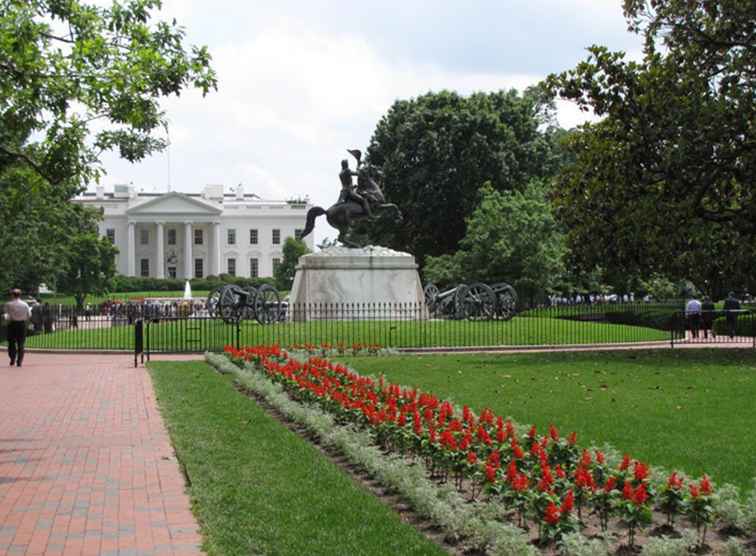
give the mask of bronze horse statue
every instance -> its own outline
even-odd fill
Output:
[[[337,240],[347,247],[362,247],[349,239],[348,234],[353,223],[368,216],[363,207],[357,202],[350,200],[346,202],[338,202],[327,209],[317,206],[310,209],[306,217],[306,225],[300,237],[304,238],[313,231],[316,218],[325,214],[328,224],[340,231]],[[369,201],[371,210],[376,217],[385,214],[393,217],[395,222],[400,222],[403,217],[397,205],[392,203],[386,203],[379,185],[371,176],[372,169],[368,164],[358,169],[358,177],[357,192]]]

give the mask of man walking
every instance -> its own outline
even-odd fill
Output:
[[[733,291],[730,291],[724,303],[724,308],[728,331],[730,338],[733,339],[736,333],[738,312],[741,308],[740,304]]]
[[[11,366],[16,365],[21,368],[23,361],[27,322],[31,316],[31,310],[28,304],[21,300],[21,291],[15,288],[11,290],[11,301],[5,304],[5,311],[8,321],[8,353]]]
[[[689,323],[689,327],[692,333],[693,338],[699,338],[699,331],[701,324],[701,316],[702,306],[700,301],[694,297],[687,302],[685,310],[685,313]]]

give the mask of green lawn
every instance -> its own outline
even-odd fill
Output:
[[[580,444],[609,442],[618,449],[650,463],[683,470],[695,476],[707,471],[716,481],[733,483],[750,490],[756,471],[756,436],[753,432],[756,416],[756,352],[751,350],[680,350],[504,355],[500,356],[480,355],[373,357],[361,357],[344,359],[359,372],[377,375],[382,373],[393,382],[416,386],[480,410],[489,407],[522,423],[534,423],[542,432],[549,423],[555,423],[563,433],[577,430]]]
[[[531,317],[516,317],[510,321],[391,321],[385,320],[363,321],[312,321],[304,323],[284,323],[262,326],[253,321],[242,321],[239,337],[240,345],[270,344],[275,343],[285,346],[308,342],[313,344],[342,342],[350,347],[353,343],[374,344],[391,347],[482,346],[517,345],[552,345],[660,341],[669,341],[669,333],[645,327],[614,324]],[[220,350],[224,345],[236,343],[236,327],[217,320],[189,320],[174,322],[149,323],[150,343],[153,350],[182,351]],[[29,337],[27,346],[34,347],[133,349],[134,335],[133,327],[102,324],[102,328],[87,329],[87,323],[80,319],[80,328]]]
[[[359,487],[315,448],[270,417],[255,403],[235,391],[229,378],[216,373],[202,362],[163,362],[149,364],[159,403],[177,453],[191,479],[190,496],[205,539],[203,548],[211,555],[279,554],[283,555],[320,554],[443,554],[442,550],[400,520],[399,516],[372,495]]]

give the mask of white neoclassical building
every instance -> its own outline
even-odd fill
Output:
[[[100,224],[100,232],[118,247],[116,270],[122,275],[164,278],[195,278],[223,274],[251,277],[272,277],[274,266],[282,260],[282,249],[286,237],[298,237],[305,225],[305,215],[310,206],[306,201],[266,201],[253,194],[245,193],[240,185],[231,193],[225,193],[222,185],[207,186],[201,194],[138,192],[133,186],[116,185],[111,193],[98,186],[95,192],[86,192],[73,200],[78,203],[102,209],[104,217]],[[304,239],[309,248],[313,250],[313,239],[311,235]]]

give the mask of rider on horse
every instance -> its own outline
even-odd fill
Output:
[[[372,217],[372,212],[368,200],[355,190],[352,180],[352,176],[360,176],[359,172],[355,172],[349,169],[348,162],[345,158],[341,163],[342,168],[339,175],[342,187],[340,195],[337,203],[345,203],[352,200],[361,205],[368,217]],[[358,167],[359,170],[359,162]]]

